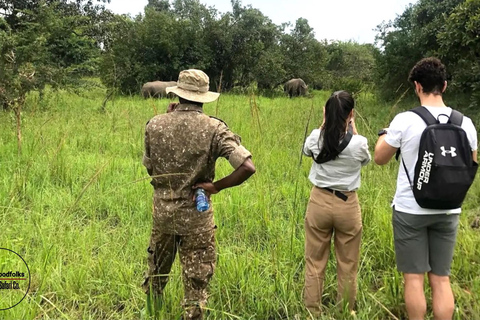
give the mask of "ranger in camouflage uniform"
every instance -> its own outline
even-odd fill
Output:
[[[179,96],[180,103],[170,103],[166,114],[157,115],[147,123],[145,134],[145,151],[143,163],[152,179],[154,190],[153,228],[148,251],[149,270],[143,286],[146,293],[160,298],[168,279],[168,275],[178,250],[180,258],[185,293],[184,302],[184,319],[202,319],[204,306],[207,300],[207,286],[214,272],[216,259],[215,246],[215,228],[212,205],[210,201],[210,208],[204,212],[197,212],[193,199],[194,189],[203,188],[209,196],[227,188],[238,185],[250,177],[255,171],[250,152],[241,145],[240,137],[231,132],[223,121],[204,115],[202,107],[204,103],[215,101],[220,93],[209,92],[209,77],[200,70],[191,69],[180,72],[177,86],[167,88],[167,93],[172,92]],[[215,182],[215,162],[220,157],[226,158],[235,170],[229,175]]]

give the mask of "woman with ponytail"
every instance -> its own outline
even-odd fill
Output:
[[[317,315],[321,313],[321,301],[326,267],[330,251],[331,238],[334,237],[334,244],[337,263],[338,291],[337,300],[348,304],[351,311],[354,307],[356,292],[356,283],[362,228],[362,223],[360,207],[356,191],[360,186],[360,173],[361,167],[369,163],[371,159],[366,138],[358,134],[355,125],[353,113],[354,101],[353,97],[346,91],[336,91],[328,99],[324,108],[324,117],[322,126],[318,129],[313,130],[305,142],[303,152],[314,159],[309,175],[309,179],[313,184],[306,212],[305,223],[305,255],[306,263],[304,301],[307,308],[312,314]]]

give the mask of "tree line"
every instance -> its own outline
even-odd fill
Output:
[[[379,25],[377,29],[377,40],[381,49],[375,55],[376,67],[375,78],[377,87],[384,97],[392,97],[395,91],[408,86],[407,79],[409,69],[420,59],[427,56],[437,56],[446,64],[449,75],[449,90],[455,94],[470,96],[470,104],[477,107],[480,103],[480,0],[420,0],[415,5],[411,5],[393,21]]]
[[[176,80],[179,71],[189,68],[203,69],[210,77],[212,90],[234,90],[255,89],[261,92],[280,91],[283,83],[292,78],[300,77],[312,88],[336,89],[341,88],[354,92],[376,89],[386,98],[396,98],[408,85],[406,81],[410,67],[422,57],[433,55],[440,57],[447,65],[455,92],[471,95],[473,104],[480,100],[480,0],[421,0],[410,6],[394,20],[379,25],[376,44],[360,44],[353,42],[318,40],[306,19],[300,18],[293,23],[275,24],[259,10],[235,0],[231,0],[232,10],[221,14],[213,7],[208,7],[196,0],[149,0],[144,12],[134,17],[115,14],[104,8],[102,0],[9,0],[0,0],[0,104],[7,108],[21,104],[29,90],[37,90],[41,93],[46,86],[75,89],[86,85],[88,77],[99,77],[109,90],[126,94],[138,94],[143,83],[154,80]]]
[[[144,82],[155,80],[176,80],[180,70],[190,68],[203,69],[210,77],[214,90],[229,90],[235,88],[244,88],[253,85],[259,89],[272,90],[292,78],[301,78],[313,88],[331,87],[340,80],[354,82],[359,87],[364,82],[371,82],[372,78],[373,57],[374,47],[350,42],[319,42],[306,19],[300,18],[292,25],[288,24],[276,25],[270,19],[257,9],[242,5],[239,0],[232,0],[232,11],[221,14],[214,8],[206,6],[195,0],[150,0],[143,15],[132,18],[125,16],[116,16],[111,23],[112,33],[106,45],[101,67],[102,80],[109,86],[115,86],[124,93],[136,93]],[[360,77],[352,77],[355,73]]]

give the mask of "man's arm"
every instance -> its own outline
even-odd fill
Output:
[[[398,149],[389,145],[385,140],[385,134],[379,137],[376,144],[375,149],[374,158],[374,162],[379,165],[382,165],[387,164],[394,155]]]
[[[472,152],[472,156],[474,161],[478,163],[478,159],[477,157],[478,153],[477,153],[478,151],[476,150]]]
[[[236,186],[241,184],[245,181],[256,172],[256,170],[251,158],[247,158],[238,168],[229,175],[213,183],[209,182],[198,183],[193,186],[193,189],[202,188],[206,191],[208,195],[215,194],[219,192],[224,189]]]
[[[239,185],[242,183],[255,173],[256,169],[251,159],[252,155],[246,148],[241,145],[241,138],[232,132],[224,122],[218,119],[215,119],[218,125],[212,146],[215,158],[222,157],[226,158],[234,169],[234,171],[229,175],[215,182],[198,182],[191,188],[204,188],[208,195],[215,194],[224,189]]]
[[[149,136],[147,128],[146,127],[145,132],[144,143],[145,149],[142,162],[145,167],[146,167],[147,171],[150,176],[153,174],[153,170],[151,162],[150,153],[150,143]],[[146,126],[148,126],[148,121],[147,124]]]

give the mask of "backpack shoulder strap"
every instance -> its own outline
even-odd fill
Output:
[[[452,108],[452,112],[449,118],[448,123],[455,124],[453,125],[461,126],[463,121],[463,114],[456,110],[453,110]]]
[[[408,110],[416,114],[422,118],[427,125],[427,126],[435,124],[439,123],[438,122],[438,121],[425,107],[421,106],[420,106],[410,110]]]
[[[438,121],[425,107],[421,106],[420,106],[410,110],[409,111],[414,113],[421,117],[423,121],[427,124],[427,126],[435,124],[439,123],[438,122]],[[395,158],[398,162],[401,151],[399,147],[396,152]]]
[[[339,146],[339,153],[341,153],[347,146],[350,142],[352,138],[353,135],[351,131],[347,131],[347,132],[344,138]]]
[[[353,135],[352,134],[350,131],[348,131],[339,146],[339,154],[347,147],[351,140]],[[320,159],[317,155],[317,157],[313,159],[316,163],[321,164],[329,161],[334,159],[334,157],[330,156]]]

